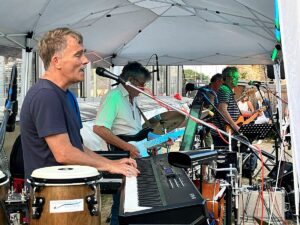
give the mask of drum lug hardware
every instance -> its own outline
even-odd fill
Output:
[[[43,210],[43,206],[45,202],[45,199],[42,197],[35,197],[33,202],[32,205],[32,219],[39,219],[41,216]]]
[[[93,216],[98,216],[99,212],[99,208],[97,199],[95,195],[90,195],[86,197],[86,202],[88,206],[89,212],[90,210],[90,215]]]

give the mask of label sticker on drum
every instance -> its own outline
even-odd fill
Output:
[[[58,213],[73,212],[84,211],[84,203],[83,199],[74,199],[72,200],[60,200],[50,201],[50,213]]]

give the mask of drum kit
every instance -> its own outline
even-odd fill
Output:
[[[177,128],[184,127],[185,125],[185,116],[175,111],[169,111],[162,113],[155,116],[149,119],[148,122],[143,125],[143,128],[149,126],[153,129],[153,133],[158,134],[163,134],[171,131]]]
[[[173,130],[177,128],[185,127],[186,125],[186,117],[182,114],[176,111],[168,111],[154,116],[148,120],[148,122],[143,124],[143,128],[149,126],[153,129],[153,133],[158,134],[164,134]],[[204,119],[210,116],[211,116],[212,111],[206,109],[204,110],[203,110],[201,115],[201,119]]]
[[[38,225],[53,225],[57,224],[72,225],[70,224],[83,225],[87,224],[96,225],[101,225],[101,219],[100,210],[101,206],[100,183],[102,176],[95,167],[69,165],[67,166],[55,166],[42,168],[34,170],[31,176],[27,181],[30,188],[30,195],[23,189],[22,193],[17,193],[12,190],[8,192],[8,187],[9,179],[4,173],[0,171],[0,200],[1,204],[0,211],[0,224],[15,225],[23,225],[27,224]]]

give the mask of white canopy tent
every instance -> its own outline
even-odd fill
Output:
[[[239,64],[272,64],[271,54],[276,42],[274,35],[274,7],[273,0],[127,0],[84,0],[32,0],[28,1],[18,0],[0,0],[0,45],[18,47],[29,50],[35,48],[37,41],[43,33],[50,29],[63,26],[70,27],[82,33],[84,37],[84,44],[92,58],[108,65],[124,65],[130,60],[136,60],[146,64],[152,54],[157,53],[160,65],[216,65]],[[300,6],[298,1],[280,1],[280,18],[281,22],[283,55],[286,73],[293,145],[296,150],[300,144],[299,133],[295,127],[299,123],[297,98],[300,94],[300,90],[297,84],[297,72],[300,68],[294,59],[298,59],[299,50],[300,23],[299,18]],[[32,53],[23,51],[25,62],[31,62]],[[297,164],[296,168],[300,168],[300,155],[294,151],[294,159]],[[31,70],[30,66],[25,64],[25,77]],[[150,62],[151,66],[155,63],[154,58]]]
[[[25,37],[33,31],[32,44],[33,48],[40,36],[47,30],[61,26],[71,27],[81,32],[85,39],[85,47],[90,51],[96,52],[99,56],[116,65],[126,64],[128,60],[137,60],[146,63],[154,52],[159,56],[159,65],[206,65],[247,64],[271,64],[270,55],[275,44],[273,13],[273,0],[216,0],[212,1],[204,0],[105,0],[68,0],[64,1],[56,0],[33,0],[27,1],[17,0],[3,1],[0,10],[0,45],[5,45],[23,47],[29,47]]]

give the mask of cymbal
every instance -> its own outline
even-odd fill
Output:
[[[157,115],[153,117],[148,120],[150,124],[151,128],[154,128],[153,133],[160,134],[164,134],[164,132],[165,128],[167,132],[169,132],[177,128],[185,126],[185,116],[175,111],[168,111]],[[144,123],[142,128],[147,127],[148,124]]]

